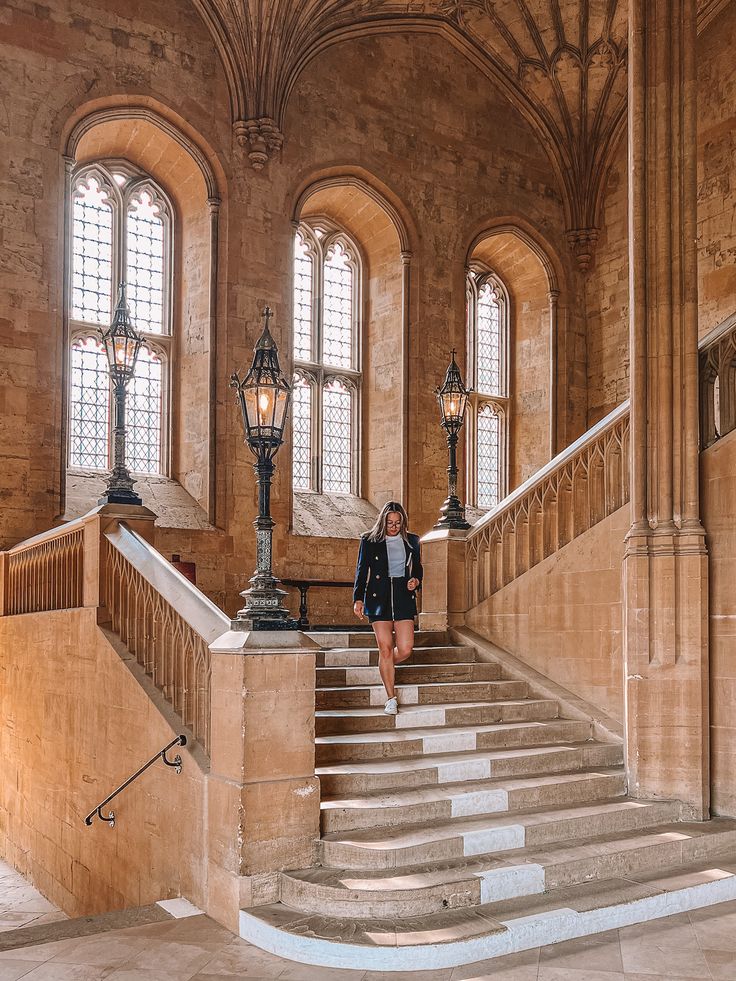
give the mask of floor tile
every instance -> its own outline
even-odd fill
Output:
[[[712,950],[704,949],[703,952],[711,974],[713,979],[717,981],[734,981],[736,978],[736,951],[732,950]]]
[[[239,940],[221,949],[200,969],[198,977],[205,978],[277,978],[285,968],[287,962],[282,959]]]
[[[614,972],[594,970],[589,970],[584,968],[576,969],[540,965],[538,981],[625,981],[625,975],[620,972]]]
[[[709,980],[709,970],[704,956],[701,950],[645,945],[641,939],[628,945],[622,937],[621,949],[624,972],[646,975],[659,975],[669,979],[694,977]]]
[[[16,981],[26,975],[36,967],[41,965],[42,962],[35,962],[20,960],[4,960],[0,962],[0,981]]]
[[[118,966],[131,968],[148,969],[154,966],[158,971],[165,970],[183,972],[190,970],[192,975],[201,971],[215,957],[221,945],[188,944],[165,941],[157,941],[148,939],[129,960]]]
[[[126,963],[133,959],[146,942],[144,938],[136,939],[130,936],[122,939],[106,934],[102,934],[80,939],[76,939],[51,959],[48,963],[67,963],[83,965],[95,965],[110,967]]]
[[[543,965],[559,969],[570,968],[594,971],[623,972],[620,943],[617,938],[606,943],[597,942],[592,938],[585,937],[543,947],[540,952],[540,970]]]
[[[454,968],[451,977],[451,981],[512,981],[537,981],[539,960],[539,948]]]
[[[679,949],[699,949],[700,945],[693,925],[687,913],[683,913],[649,921],[620,929],[619,936],[621,942],[631,946],[640,941],[645,944],[651,946],[673,947]]]

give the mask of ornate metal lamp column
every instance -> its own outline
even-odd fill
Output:
[[[448,496],[440,510],[442,515],[434,527],[438,529],[466,529],[471,527],[466,520],[464,507],[457,496],[457,444],[464,419],[469,391],[464,386],[455,357],[456,352],[454,348],[451,353],[451,362],[447,370],[443,385],[436,392],[441,412],[442,420],[441,425],[445,429],[449,453],[448,478]]]
[[[126,465],[126,441],[127,437],[126,410],[127,386],[134,374],[142,338],[133,326],[125,295],[126,286],[124,282],[120,284],[117,304],[111,326],[100,334],[108,362],[109,372],[113,388],[114,407],[113,428],[114,450],[113,468],[108,479],[107,490],[99,500],[99,504],[115,504],[142,505],[142,500],[133,490],[134,482]]]
[[[256,530],[257,566],[249,588],[240,594],[247,602],[233,621],[233,628],[244,630],[298,630],[298,622],[291,618],[282,601],[287,594],[272,571],[272,537],[274,522],[270,514],[270,490],[275,467],[273,459],[282,443],[292,388],[281,374],[277,347],[268,328],[272,312],[267,306],[263,311],[264,330],[256,346],[252,366],[243,380],[233,373],[230,384],[236,391],[242,415],[246,442],[256,458],[254,469],[258,484],[259,513],[253,523]]]

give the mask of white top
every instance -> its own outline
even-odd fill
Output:
[[[403,538],[400,534],[393,536],[387,535],[385,540],[387,548],[389,568],[389,576],[394,577],[404,577],[406,574],[406,552]]]

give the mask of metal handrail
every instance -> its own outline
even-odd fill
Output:
[[[84,825],[91,826],[96,815],[102,821],[107,823],[113,829],[115,825],[115,816],[113,810],[107,815],[102,814],[102,808],[110,802],[125,789],[161,757],[164,764],[175,769],[178,775],[182,770],[182,760],[179,753],[171,760],[167,759],[166,754],[168,750],[177,745],[184,746],[188,743],[185,735],[180,734],[150,759],[105,799],[84,818]]]

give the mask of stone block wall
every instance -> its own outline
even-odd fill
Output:
[[[623,720],[622,597],[621,565],[624,552],[624,538],[630,527],[629,507],[621,508],[491,596],[467,614],[466,621],[469,627],[498,646],[510,652],[553,681],[599,708],[618,721]]]
[[[446,450],[433,390],[443,377],[450,346],[465,349],[465,263],[469,246],[488,221],[518,216],[549,242],[568,281],[568,309],[579,307],[576,276],[567,252],[561,201],[546,155],[528,126],[506,98],[441,37],[389,35],[346,41],[325,50],[308,64],[294,85],[283,126],[287,138],[282,153],[258,173],[232,137],[230,106],[222,68],[208,31],[191,6],[156,2],[127,12],[108,0],[36,3],[13,0],[2,10],[0,127],[7,133],[0,168],[0,543],[10,545],[51,526],[63,512],[64,457],[63,208],[65,140],[73,125],[92,110],[113,106],[154,111],[197,146],[215,174],[220,205],[216,324],[205,324],[209,284],[203,270],[207,249],[207,205],[185,168],[159,154],[141,126],[125,125],[116,134],[109,120],[85,134],[79,159],[91,159],[97,149],[131,155],[170,191],[185,222],[178,263],[187,294],[177,295],[175,353],[181,366],[172,389],[172,473],[204,511],[215,516],[216,532],[187,517],[161,529],[161,549],[197,562],[203,588],[229,612],[239,605],[238,596],[254,566],[255,487],[249,452],[243,445],[240,418],[227,383],[230,372],[249,365],[265,302],[275,309],[274,331],[287,374],[290,370],[292,215],[300,191],[323,173],[358,172],[371,184],[388,190],[410,231],[412,259],[408,367],[409,426],[403,478],[414,530],[422,534],[433,524],[446,491]],[[376,417],[364,462],[365,491],[375,505],[401,489],[393,443],[398,412],[383,394],[396,377],[395,342],[401,296],[393,265],[390,285],[380,282],[394,249],[380,228],[369,222],[354,230],[375,253],[369,276],[374,286],[367,342],[367,407]],[[280,452],[273,494],[276,569],[282,576],[348,579],[354,568],[355,542],[291,536],[290,453]],[[584,417],[584,392],[575,388],[569,412]],[[571,356],[584,364],[584,333],[577,332]],[[212,357],[216,391],[210,405],[206,359]],[[215,424],[216,443],[206,443]]]
[[[185,762],[180,775],[158,762],[111,804],[117,818],[114,830],[97,820],[88,828],[83,817],[177,734],[98,629],[94,608],[0,618],[0,822],[0,854],[71,917],[141,905],[182,895],[204,909],[206,903],[205,774],[187,750],[179,750]]]

